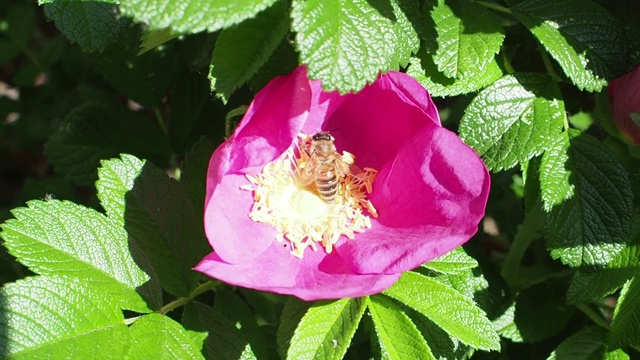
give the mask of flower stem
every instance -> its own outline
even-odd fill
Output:
[[[154,111],[157,121],[161,130],[164,134],[167,134],[168,132],[167,126],[166,125],[162,114],[158,108],[155,108]]]
[[[609,330],[609,324],[591,308],[585,304],[577,304],[576,307],[580,310],[590,319],[597,325],[602,327],[605,329]]]
[[[161,308],[158,312],[163,315],[179,307],[183,306],[187,303],[193,300],[194,298],[207,291],[214,289],[220,285],[219,281],[210,280],[201,284],[197,287],[186,297],[181,297],[167,304]]]
[[[216,288],[220,285],[219,281],[212,280],[208,280],[197,287],[190,293],[189,298],[192,299],[207,291],[212,290]]]
[[[538,48],[545,68],[550,77],[556,82],[560,82],[562,79],[556,72],[554,68],[550,58],[548,54],[545,50],[544,47],[539,44]]]
[[[247,112],[248,106],[243,105],[229,111],[226,116],[225,119],[225,138],[228,138],[233,132],[234,131],[237,124],[238,123],[234,124],[232,119],[235,117],[242,116]]]
[[[477,3],[487,8],[500,12],[508,14],[510,14],[512,13],[510,9],[506,7],[491,3],[481,1],[477,1]]]
[[[544,65],[547,72],[554,82],[553,83],[553,89],[554,95],[556,99],[562,99],[561,90],[558,83],[562,81],[562,77],[558,75],[554,68],[551,60],[548,53],[544,49],[542,46],[539,46],[539,51]],[[565,112],[563,119],[563,123],[564,129],[566,132],[569,128],[569,124],[568,119]]]
[[[527,214],[515,237],[507,256],[501,273],[504,279],[506,280],[510,287],[513,287],[518,276],[518,268],[526,250],[533,241],[534,240],[539,237],[538,230],[543,228],[544,225],[545,215],[540,204],[540,200],[538,199],[532,210]]]
[[[516,72],[512,65],[510,60],[507,55],[504,51],[500,52],[502,53],[503,62],[505,70],[508,74],[512,74]]]

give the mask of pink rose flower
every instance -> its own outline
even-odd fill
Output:
[[[630,143],[640,145],[640,65],[631,72],[617,79],[610,82],[608,89],[609,97],[612,108],[614,122],[625,140]],[[636,118],[634,122],[632,116]]]
[[[406,74],[393,71],[383,75],[359,93],[343,95],[323,91],[319,81],[309,81],[305,67],[299,67],[292,74],[274,79],[256,97],[233,135],[212,154],[208,170],[204,220],[206,234],[214,251],[204,258],[194,269],[230,284],[260,290],[293,295],[305,300],[332,299],[363,296],[381,292],[394,284],[403,272],[413,269],[460,246],[473,236],[484,213],[490,186],[490,175],[479,157],[452,132],[442,127],[437,110],[428,93],[422,86]],[[250,180],[265,171],[266,165],[284,161],[282,155],[299,148],[299,134],[311,135],[332,129],[337,152],[347,151],[355,156],[355,163],[360,169],[370,168],[379,171],[367,198],[377,211],[378,218],[367,217],[368,226],[362,225],[362,232],[354,231],[353,240],[343,235],[336,242],[317,249],[307,248],[300,257],[292,256],[292,248],[272,224],[255,221],[249,216],[256,200],[247,187],[255,186]],[[366,210],[356,210],[363,215],[369,215]],[[295,212],[298,205],[292,204],[291,211]]]

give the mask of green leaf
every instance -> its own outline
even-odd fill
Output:
[[[568,160],[565,166],[571,173],[569,181],[574,187],[573,195],[559,206],[554,207],[547,217],[546,234],[547,245],[553,258],[560,258],[562,262],[572,267],[591,266],[604,266],[623,249],[629,238],[633,210],[631,197],[632,191],[631,182],[628,174],[618,159],[599,141],[587,135],[572,132],[568,152]]]
[[[118,307],[113,305],[111,297],[105,294],[101,288],[84,279],[53,276],[34,276],[12,283],[5,284],[0,292],[0,354],[11,357],[35,359],[46,358],[62,358],[93,359],[122,358],[130,344],[122,313]]]
[[[493,83],[502,77],[503,73],[496,61],[490,61],[481,73],[468,75],[462,74],[460,78],[454,79],[448,78],[443,74],[438,71],[431,56],[421,49],[418,53],[418,57],[411,57],[410,64],[407,70],[407,74],[411,76],[423,85],[429,92],[431,96],[438,97],[456,96],[477,91]]]
[[[239,23],[254,16],[277,1],[275,0],[245,0],[241,1],[231,0],[218,0],[214,1],[200,0],[170,0],[163,2],[161,7],[156,0],[120,0],[120,11],[126,16],[133,17],[136,21],[147,23],[152,30],[168,28],[180,33],[197,33],[205,30],[211,32]]]
[[[131,346],[126,356],[127,359],[204,359],[200,351],[207,333],[202,333],[196,334],[185,329],[169,317],[161,314],[153,313],[142,317],[135,321],[129,329],[131,338]]]
[[[599,91],[607,84],[606,80],[615,78],[622,73],[627,65],[626,43],[623,31],[618,19],[605,9],[591,1],[575,0],[557,0],[550,3],[544,0],[526,0],[518,3],[511,8],[512,14],[532,32],[549,53],[558,63],[567,75],[578,88],[593,92]]]
[[[605,346],[604,339],[608,332],[602,328],[593,326],[581,330],[567,338],[551,353],[547,360],[578,360],[603,359],[605,354]]]
[[[225,317],[216,310],[207,305],[197,302],[190,302],[184,307],[182,322],[185,327],[189,329],[201,332],[206,331],[208,335],[204,343],[204,353],[207,359],[251,359],[255,358],[249,343],[242,333]]]
[[[550,212],[554,206],[558,206],[574,194],[574,185],[569,181],[571,174],[570,170],[566,168],[568,157],[568,150],[570,145],[569,136],[567,131],[556,138],[549,148],[544,153],[541,160],[539,172],[541,197],[543,201],[543,208],[546,212]]]
[[[604,0],[601,4],[609,9],[619,18],[626,35],[626,39],[629,45],[629,50],[632,64],[637,64],[640,59],[640,24],[637,20],[640,16],[640,3],[636,2],[632,2],[611,0]]]
[[[623,287],[615,309],[611,323],[611,327],[607,341],[611,349],[615,349],[629,345],[640,345],[640,277],[637,275]]]
[[[438,47],[434,54],[433,59],[439,71],[449,78],[469,78],[482,74],[486,66],[493,61],[501,46],[504,39],[504,32],[500,24],[500,18],[483,6],[473,2],[457,0],[438,0],[436,5],[431,9],[430,14],[436,26]]]
[[[477,271],[481,269],[465,269],[467,270],[462,270],[454,274],[449,274],[442,276],[433,277],[433,279],[438,281],[455,290],[460,294],[476,302],[479,307],[481,304],[477,295],[487,291],[489,284],[480,271]]]
[[[0,64],[8,63],[26,49],[31,38],[35,34],[36,22],[36,13],[30,4],[24,3],[12,2],[10,6],[6,6],[3,10],[2,26],[0,29]]]
[[[284,328],[278,331],[278,340],[281,351],[286,351],[286,357],[292,359],[342,359],[348,348],[366,308],[366,300],[359,298],[354,299],[345,299],[333,301],[319,301],[310,306],[297,324],[293,323],[299,316],[294,316],[284,324]],[[282,318],[291,311],[295,314],[305,306],[291,306],[289,311],[286,306]],[[294,326],[298,326],[294,331],[290,331]],[[283,348],[288,345],[288,349]],[[283,342],[287,342],[286,346]]]
[[[524,342],[524,340],[518,328],[518,327],[514,321],[515,317],[515,303],[513,303],[497,318],[493,322],[494,326],[497,330],[498,334],[502,337],[510,340],[516,343]]]
[[[426,263],[422,265],[423,267],[442,274],[458,274],[470,269],[478,267],[477,261],[466,253],[462,246],[453,250],[448,253]]]
[[[285,304],[282,312],[277,332],[277,339],[278,353],[281,359],[287,358],[287,354],[291,345],[291,340],[295,333],[300,322],[310,308],[314,304],[311,302],[307,302],[291,297]],[[266,303],[263,298],[260,297],[261,303]]]
[[[107,0],[99,2],[87,1],[71,1],[39,0],[38,3],[43,6],[45,15],[49,21],[54,21],[59,31],[72,43],[76,43],[85,51],[91,52],[96,51],[102,51],[112,43],[127,26],[128,20],[119,16],[117,9],[117,1],[111,0]]]
[[[225,103],[234,91],[248,81],[272,55],[289,30],[290,20],[288,16],[287,1],[279,1],[270,8],[258,14],[255,18],[247,20],[233,27],[223,30],[218,38],[211,62],[209,77],[211,81],[211,89],[217,92],[217,96]]]
[[[241,298],[231,291],[221,289],[216,292],[214,308],[223,314],[226,314],[229,319],[234,322],[243,338],[248,340],[251,352],[257,359],[267,359],[269,355],[266,342],[254,315]]]
[[[82,185],[92,185],[96,178],[96,171],[101,160],[117,156],[121,152],[133,153],[139,156],[155,158],[168,154],[170,150],[167,139],[157,125],[150,119],[140,114],[127,109],[104,103],[87,103],[79,106],[66,116],[63,122],[57,130],[49,139],[45,146],[45,154],[58,172],[63,173],[69,180]]]
[[[398,68],[409,60],[410,55],[419,49],[419,37],[399,3],[404,3],[404,7],[417,8],[412,0],[308,0],[294,0],[291,16],[293,20],[292,28],[296,33],[296,44],[302,63],[307,64],[309,75],[312,79],[321,79],[323,87],[328,90],[336,89],[342,93],[361,90],[368,82],[373,82],[380,72]]]
[[[382,359],[435,359],[435,358],[425,340],[416,326],[405,312],[390,300],[383,296],[380,295],[371,297],[368,306],[374,326],[376,336],[380,344],[382,355]]]
[[[150,50],[175,38],[180,36],[182,34],[174,32],[170,29],[151,30],[147,28],[142,34],[141,39],[140,48],[137,55],[142,55]]]
[[[452,360],[459,359],[461,360],[469,358],[469,352],[472,350],[457,339],[448,334],[428,318],[412,309],[405,307],[404,309],[407,313],[426,341],[431,351],[435,358],[440,359]]]
[[[102,162],[102,167],[98,170],[100,179],[96,184],[99,198],[110,218],[118,221],[144,252],[155,270],[165,290],[176,296],[185,296],[197,285],[198,275],[192,269],[208,251],[209,246],[204,237],[202,221],[196,214],[187,194],[177,181],[168,177],[164,172],[151,164],[140,160],[130,155],[123,154],[120,158]]]
[[[285,75],[293,72],[298,65],[298,55],[294,48],[292,43],[285,37],[280,43],[270,58],[258,71],[250,80],[250,86],[254,93],[256,93],[268,84],[273,79],[278,76]]]
[[[413,272],[408,272],[403,274],[399,281],[384,293],[422,314],[438,325],[450,335],[475,348],[486,350],[498,350],[500,346],[499,338],[486,314],[471,300],[463,295],[433,279]]]
[[[202,130],[198,128],[198,124],[205,119],[206,122],[216,122],[218,119],[212,119],[212,110],[214,106],[210,92],[209,83],[201,73],[190,72],[178,77],[172,90],[171,97],[171,109],[167,131],[174,149],[180,152],[188,150],[201,135]]]
[[[2,225],[1,237],[5,240],[4,244],[13,256],[32,271],[44,275],[63,275],[71,277],[80,277],[100,287],[102,293],[107,294],[118,300],[121,307],[140,312],[149,312],[147,305],[134,290],[148,281],[148,276],[137,266],[129,251],[127,235],[123,229],[105,216],[91,209],[69,202],[63,202],[56,200],[30,201],[27,208],[16,208],[12,212],[15,218],[8,221]]]
[[[515,309],[513,321],[520,337],[526,342],[537,342],[549,338],[564,329],[575,312],[575,307],[565,304],[565,294],[566,284],[562,283],[553,283],[545,282],[528,288],[518,294],[515,300]]]
[[[201,218],[205,207],[204,201],[206,190],[206,178],[209,161],[215,148],[215,144],[203,136],[193,147],[191,151],[186,156],[182,168],[180,182],[188,194],[194,207]]]
[[[637,240],[634,244],[627,246],[617,255],[602,269],[581,269],[576,272],[571,281],[567,294],[567,302],[571,304],[580,303],[587,303],[599,300],[611,294],[622,286],[633,277],[640,273],[640,244]]]
[[[603,360],[629,360],[630,356],[622,349],[616,349],[616,350],[605,353],[603,357]]]
[[[168,45],[155,51],[150,51],[138,56],[139,48],[137,27],[131,27],[118,43],[118,46],[113,46],[109,48],[97,58],[96,69],[103,78],[119,92],[126,97],[145,107],[160,111],[165,104],[168,90],[173,84],[182,65],[174,47]],[[202,48],[207,44],[201,44]]]
[[[478,94],[466,109],[459,128],[461,138],[481,156],[490,170],[497,171],[511,168],[517,164],[521,164],[538,155],[551,146],[561,131],[565,112],[563,102],[553,98],[553,89],[548,77],[534,74],[507,75]]]

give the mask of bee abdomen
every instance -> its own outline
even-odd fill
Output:
[[[323,178],[316,178],[316,185],[318,192],[322,199],[328,202],[332,202],[336,197],[338,185],[338,180],[336,174],[331,174],[330,176]]]

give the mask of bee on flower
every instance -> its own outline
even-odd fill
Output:
[[[385,74],[359,92],[344,95],[324,91],[319,81],[309,80],[304,67],[299,67],[292,74],[274,79],[258,94],[233,134],[212,155],[208,169],[204,219],[206,235],[213,249],[194,269],[233,285],[296,296],[305,300],[332,299],[370,295],[383,291],[395,283],[403,272],[411,270],[460,246],[474,235],[484,214],[490,183],[488,171],[477,154],[454,133],[441,126],[437,110],[427,91],[408,75],[396,71]],[[341,129],[332,135],[325,129]]]

